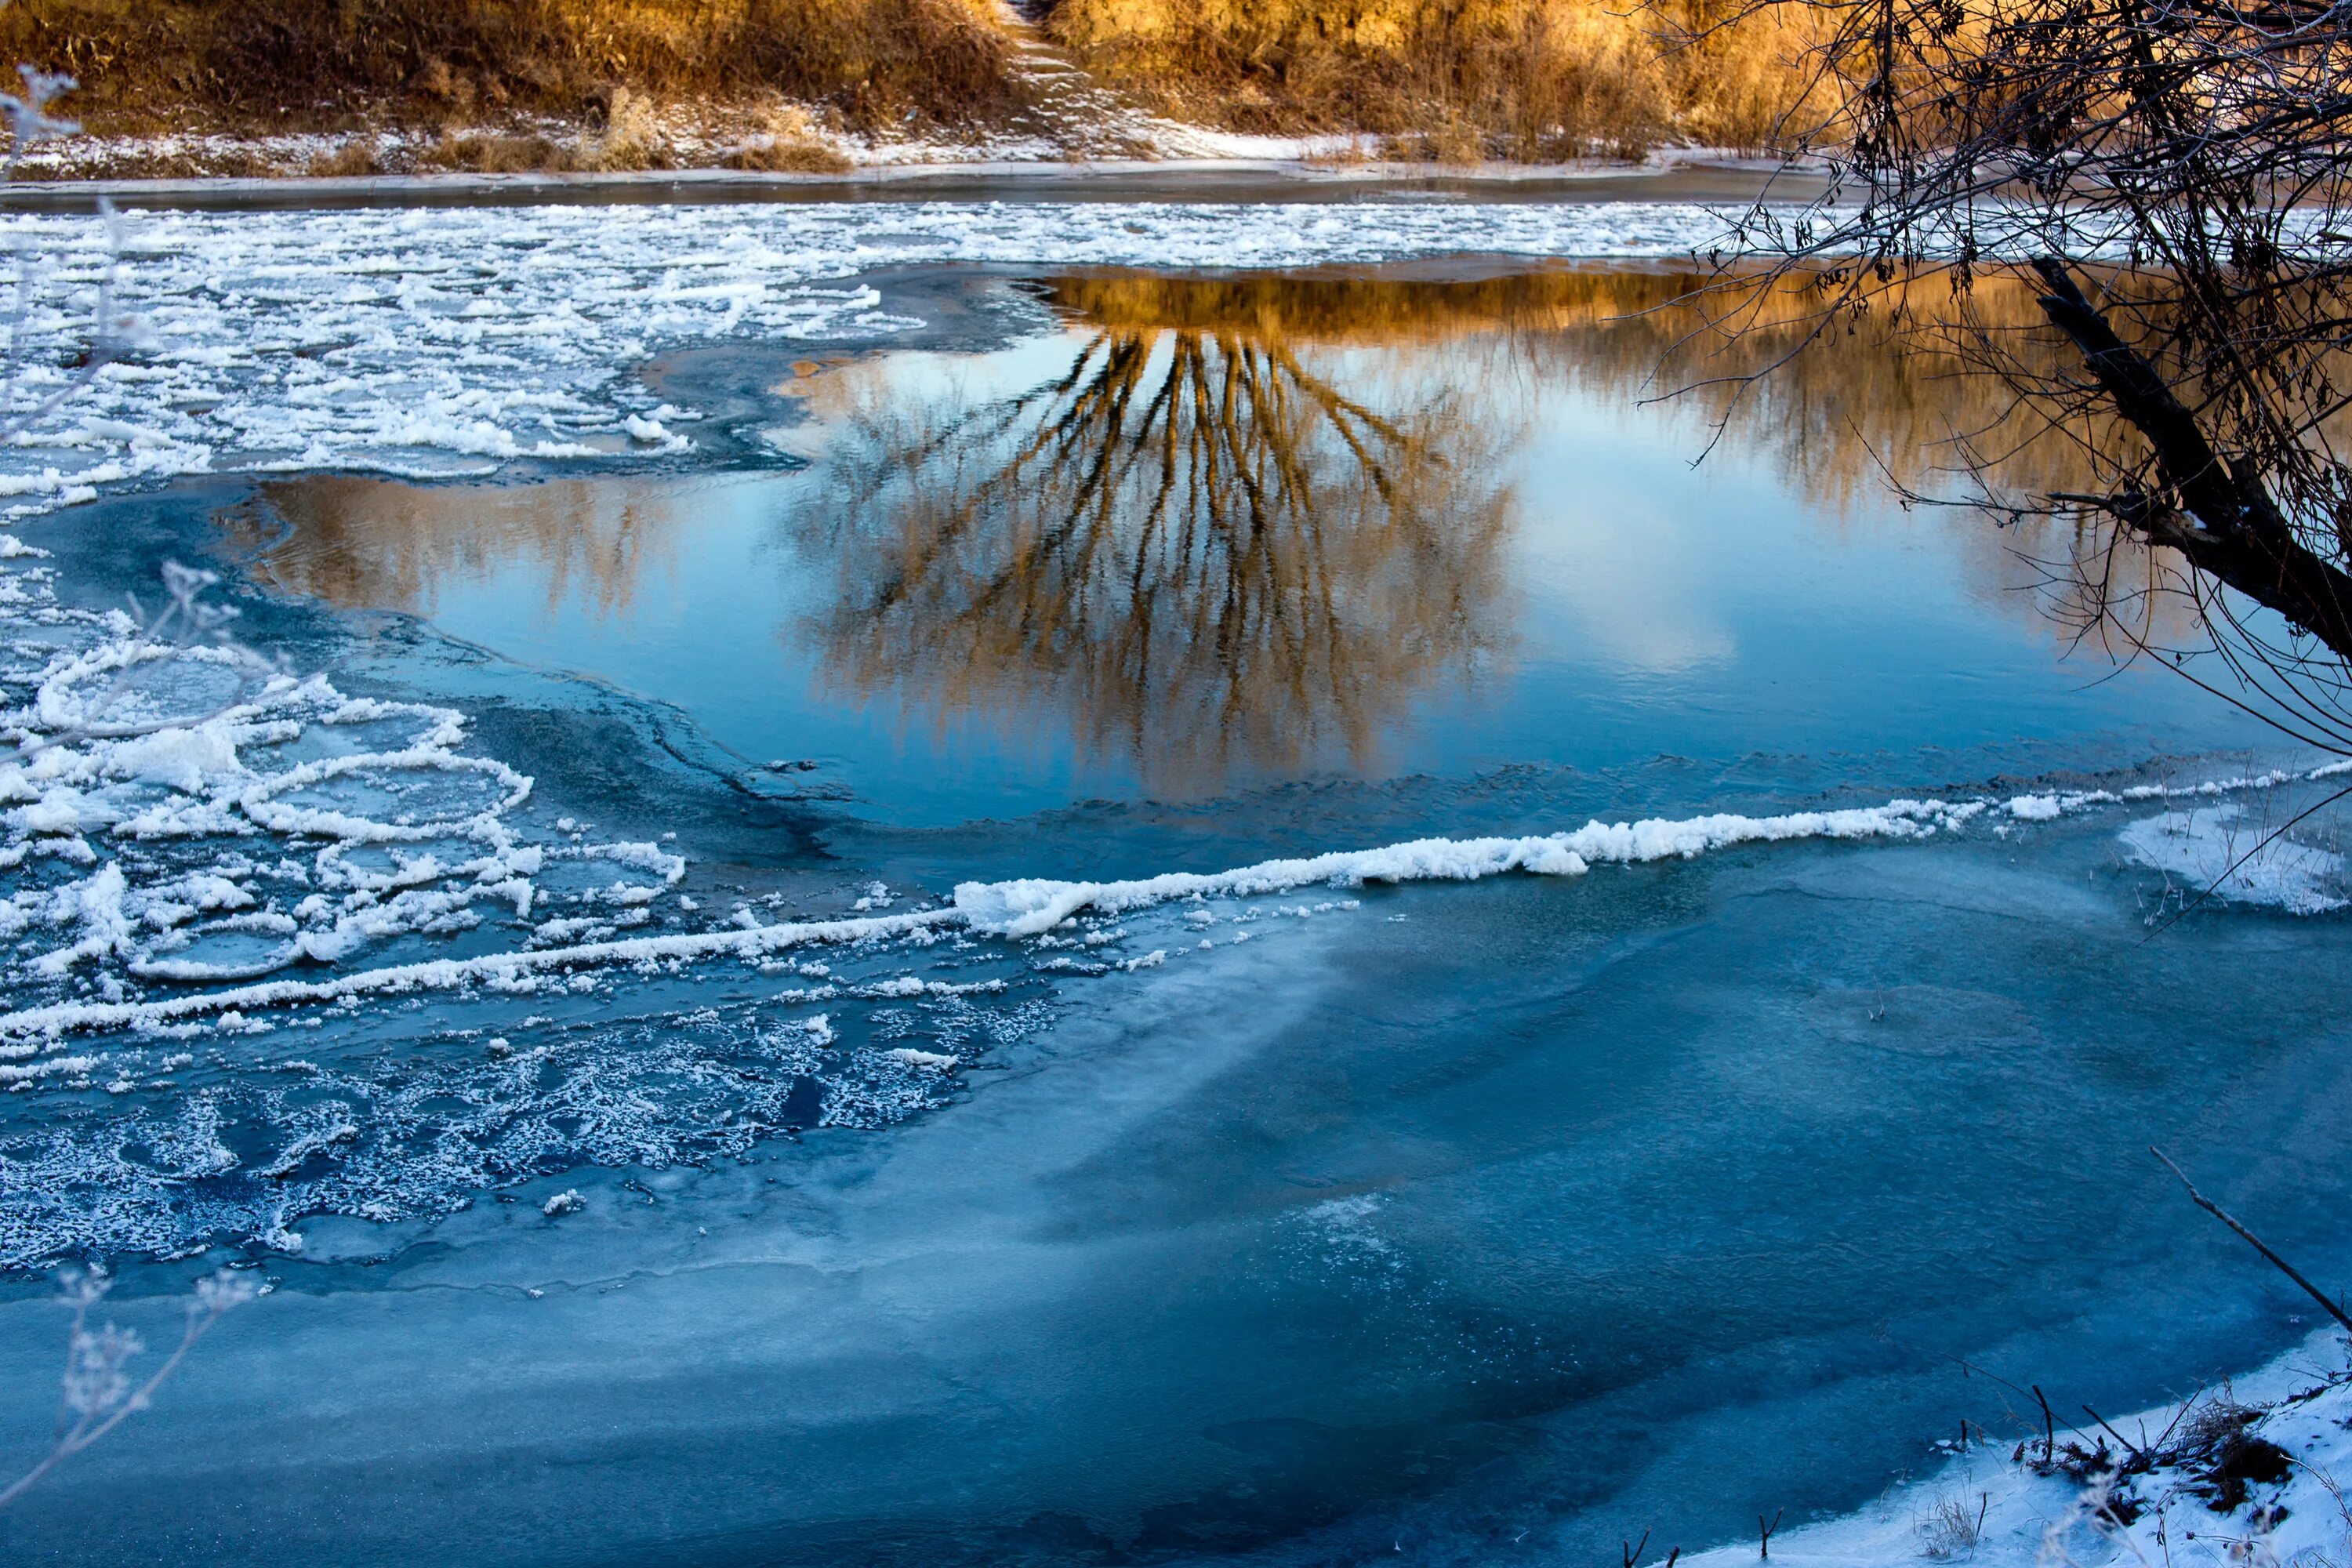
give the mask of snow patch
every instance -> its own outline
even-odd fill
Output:
[[[2227,803],[2160,815],[2127,825],[2117,837],[2138,864],[2180,878],[2231,902],[2275,907],[2292,914],[2311,915],[2340,910],[2351,903],[2338,889],[2344,887],[2345,858],[2246,821],[2241,806]]]

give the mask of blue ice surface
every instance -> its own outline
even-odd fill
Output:
[[[394,1221],[300,1216],[301,1252],[248,1251],[275,1289],[225,1324],[159,1403],[0,1521],[25,1561],[931,1563],[1589,1562],[1644,1531],[1686,1546],[1739,1538],[1759,1513],[1855,1507],[1969,1422],[2021,1431],[2021,1387],[2121,1409],[2256,1363],[2302,1333],[2305,1310],[2179,1197],[2143,1148],[2158,1142],[2323,1280],[2352,1267],[2332,1175],[2344,1160],[2345,922],[2212,904],[2158,931],[2164,879],[2121,856],[2116,831],[2153,806],[2114,806],[1909,843],[1786,843],[1559,878],[1298,892],[1080,921],[1097,946],[919,954],[1023,981],[971,1016],[869,999],[826,1005],[853,1042],[969,1053],[930,1115],[531,1170]],[[1516,500],[1469,663],[1404,692],[1366,687],[1372,744],[1227,752],[1101,742],[1083,690],[968,687],[914,668],[878,699],[828,680],[820,621],[872,572],[829,467],[471,490],[338,492],[380,542],[421,541],[457,506],[478,515],[422,599],[376,605],[257,595],[257,626],[347,684],[463,708],[485,747],[534,777],[533,824],[572,815],[624,836],[676,830],[706,906],[770,891],[835,908],[871,879],[913,903],[968,877],[1140,875],[1440,834],[1545,831],[1607,819],[2024,792],[2035,779],[2182,782],[2238,773],[2290,749],[2168,671],[2071,656],[1980,518],[1823,504],[1784,463],[1735,444],[1694,469],[1695,424],[1553,384],[1496,461]],[[775,999],[811,979],[717,966],[620,979],[577,998],[435,997],[341,1016],[299,1046],[405,1117],[368,1155],[429,1185],[428,1142],[494,1072],[484,1037],[556,1041],[658,1108],[630,1127],[707,1130],[755,1027],[815,1010]],[[59,554],[80,592],[116,593],[249,498],[230,486],[110,505],[111,531]],[[1061,333],[967,362],[886,357],[871,372],[901,405],[1039,380],[1073,353]],[[626,512],[651,558],[625,597],[532,550],[513,507],[571,506],[564,539]],[[0,1307],[0,1384],[33,1389],[53,1374],[61,1315],[27,1279]],[[166,1334],[173,1286],[212,1258],[131,1268],[121,1313]],[[272,1037],[194,1088],[227,1096],[294,1048]],[[1159,966],[1080,978],[1038,963],[1157,952]],[[263,552],[252,580],[318,590],[331,574]],[[9,1401],[0,1440],[36,1449],[47,1412]],[[256,1164],[278,1131],[253,1100],[240,1129]],[[320,501],[285,500],[299,559]]]

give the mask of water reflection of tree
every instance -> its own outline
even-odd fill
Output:
[[[1819,342],[1819,291],[1801,276],[1760,279],[1747,288],[1685,274],[1583,275],[1600,285],[1572,313],[1585,317],[1585,330],[1549,334],[1529,351],[1601,395],[1650,395],[1691,413],[1694,427],[1766,458],[1832,521],[1882,509],[1891,491],[1910,504],[1947,501],[1964,509],[1949,523],[1964,565],[1977,584],[2042,617],[2062,635],[2120,658],[2193,633],[2195,605],[2174,592],[2182,562],[2098,518],[2001,507],[1999,497],[2079,490],[2092,480],[2083,447],[1971,368],[1967,344],[1978,336],[2050,332],[2033,292],[2010,279],[1980,279],[1965,300],[1932,271],[1883,290],[1875,312],[1844,321],[1834,344]],[[1941,322],[1939,333],[1918,331],[1920,321]]]
[[[1667,269],[1562,268],[1474,279],[1247,277],[1210,281],[1108,275],[1062,279],[1050,291],[1083,334],[1055,374],[1013,395],[910,395],[920,374],[892,356],[810,376],[804,389],[835,431],[846,504],[794,508],[816,559],[838,564],[842,585],[816,638],[832,682],[934,721],[1069,726],[1094,752],[1135,758],[1154,786],[1174,790],[1236,766],[1271,773],[1370,758],[1387,724],[1506,643],[1504,549],[1515,510],[1497,463],[1540,398],[1580,392],[1637,420],[1641,397],[1697,384],[1654,416],[1680,408],[1694,453],[1715,421],[1832,520],[1876,514],[1888,480],[1931,493],[1952,473],[1989,473],[2029,493],[2083,489],[2072,443],[2037,440],[2015,405],[1925,338],[1865,318],[1833,353],[1802,354],[1765,381],[1744,380],[1811,330],[1814,301],[1784,281],[1746,301],[1739,333],[1714,331],[1695,278]],[[273,482],[223,521],[268,582],[343,604],[429,611],[446,584],[514,571],[545,599],[620,616],[674,547],[675,517],[696,489],[677,480],[609,475],[535,484],[435,487],[339,476]],[[1917,525],[1956,540],[1971,590],[2122,648],[2186,634],[2190,606],[2157,593],[2166,559],[2098,519],[2033,516],[1997,531],[1969,515]],[[2028,294],[1981,281],[1967,306],[1982,330],[2048,331]],[[1888,303],[1926,315],[1955,308],[1932,278]]]
[[[827,677],[872,700],[892,693],[908,710],[1008,723],[1069,719],[1087,752],[1129,759],[1152,787],[1181,794],[1236,770],[1290,772],[1323,760],[1369,763],[1388,723],[1438,683],[1467,675],[1496,641],[1499,559],[1512,503],[1493,460],[1508,432],[1467,416],[1455,374],[1324,352],[1287,320],[1278,281],[1201,286],[1136,279],[1084,286],[1095,321],[1059,375],[1001,398],[952,395],[913,406],[873,395],[857,400],[837,453],[845,504],[802,511],[845,574],[837,605],[817,630]]]
[[[1801,284],[1783,280],[1743,301],[1738,332],[1720,331],[1725,295],[1672,270],[1565,268],[1465,280],[1249,277],[1206,281],[1111,274],[1059,280],[1050,297],[1087,329],[1063,374],[1009,397],[950,395],[908,407],[886,363],[818,394],[844,426],[842,504],[803,514],[845,578],[817,636],[829,679],[933,719],[1051,723],[1066,712],[1088,749],[1133,757],[1158,788],[1244,765],[1275,772],[1372,752],[1384,723],[1502,640],[1499,572],[1513,507],[1494,469],[1537,395],[1577,389],[1619,406],[1677,387],[1696,451],[1715,421],[1833,520],[1876,509],[1889,476],[1916,494],[1991,470],[2021,489],[2064,489],[2076,480],[2071,445],[2041,440],[2011,403],[1885,322],[1860,321],[1840,353],[1801,355],[1771,379],[1748,377],[1807,333],[1814,310]],[[1973,588],[2117,652],[2164,634],[2163,559],[2114,530],[2040,516],[1995,531],[1970,515],[1950,522]],[[1979,286],[1970,310],[2038,322],[2032,299]],[[1926,279],[1904,309],[1948,309],[1948,291]]]
[[[1571,389],[1630,412],[1646,398],[1655,418],[1682,418],[1695,454],[1719,430],[1729,447],[1768,464],[1833,528],[1883,514],[1890,489],[1912,498],[1980,504],[1988,484],[2008,493],[2049,494],[2089,483],[2079,443],[2055,437],[2027,410],[1970,370],[1960,346],[1969,333],[2050,331],[2032,293],[2011,281],[1981,279],[1965,301],[1934,273],[1884,291],[1877,314],[1849,321],[1828,351],[1801,352],[1817,333],[1818,295],[1803,278],[1779,278],[1742,292],[1720,279],[1667,268],[1566,267],[1464,284],[1372,282],[1318,285],[1328,331],[1412,339],[1412,327],[1472,334],[1486,354],[1478,372],[1481,387]],[[2158,589],[2180,564],[2130,533],[2089,518],[2028,511],[1993,529],[1972,509],[1948,525],[1973,587],[2045,619],[2063,634],[2121,653],[2189,632],[2194,606]],[[1906,329],[1924,318],[1948,323],[1948,339]],[[1383,308],[1371,296],[1385,289],[1401,303]]]

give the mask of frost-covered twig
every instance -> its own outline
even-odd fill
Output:
[[[124,353],[142,335],[135,318],[116,315],[114,301],[121,243],[119,218],[110,200],[100,197],[96,208],[108,234],[107,264],[100,278],[90,338],[74,363],[74,374],[26,408],[21,391],[30,358],[24,339],[45,267],[41,252],[29,242],[17,247],[15,287],[8,317],[5,376],[0,378],[0,440],[11,439],[41,422]],[[0,93],[0,121],[5,121],[11,138],[7,162],[0,169],[0,184],[14,183],[20,159],[28,147],[79,132],[79,123],[51,115],[49,104],[79,85],[75,77],[19,65],[22,94]]]
[[[21,95],[0,92],[0,119],[5,119],[12,138],[8,159],[0,178],[14,181],[22,155],[30,147],[79,132],[79,123],[51,115],[47,109],[56,99],[79,88],[78,79],[70,74],[45,72],[26,63],[16,68],[24,89]]]
[[[0,1510],[7,1507],[68,1458],[100,1441],[131,1415],[148,1406],[155,1391],[176,1371],[193,1347],[226,1312],[253,1298],[257,1291],[249,1279],[224,1272],[201,1279],[184,1307],[184,1327],[179,1342],[152,1373],[134,1383],[128,1365],[145,1349],[140,1336],[110,1321],[94,1330],[88,1323],[91,1310],[111,1289],[112,1280],[100,1267],[62,1271],[60,1294],[73,1310],[57,1429],[50,1449],[29,1469],[0,1490]]]

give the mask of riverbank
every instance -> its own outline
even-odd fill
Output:
[[[1621,14],[1586,0],[1489,0],[1433,15],[1310,1],[1222,12],[1139,5],[1116,10],[1065,0],[519,0],[456,9],[401,0],[338,8],[278,0],[194,0],[163,11],[121,0],[29,0],[0,15],[0,57],[79,79],[65,109],[103,140],[68,159],[107,177],[720,167],[791,170],[949,157],[1275,156],[1545,163],[1592,154],[1637,157],[1659,146],[1772,144],[1802,88],[1803,34],[1771,17],[1717,28],[1697,15]]]
[[[2107,1424],[2085,1411],[2055,1418],[2047,1436],[2008,1444],[1977,1435],[1940,1445],[1950,1460],[1924,1481],[1892,1488],[1876,1503],[1853,1514],[1772,1535],[1769,1556],[1790,1568],[1878,1568],[1904,1561],[1968,1562],[1991,1568],[2069,1568],[2088,1563],[2335,1565],[2352,1561],[2352,1510],[2342,1488],[2352,1481],[2352,1382],[2344,1334],[2331,1326],[2253,1373]],[[1685,1568],[1726,1568],[1757,1560],[1745,1542],[1681,1557]],[[2021,1419],[2032,1417],[2033,1399],[2015,1389]]]

